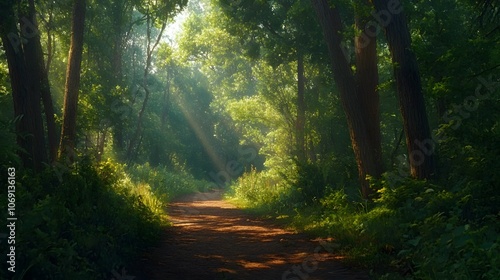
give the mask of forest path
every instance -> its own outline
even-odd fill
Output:
[[[286,279],[290,280],[369,279],[365,274],[348,270],[339,263],[338,259],[327,246],[323,247],[318,240],[311,240],[305,235],[283,229],[269,221],[250,216],[231,204],[221,199],[221,192],[212,192],[185,196],[169,205],[169,214],[174,226],[165,231],[160,246],[152,249],[147,254],[145,268],[149,279],[202,280],[261,280]]]

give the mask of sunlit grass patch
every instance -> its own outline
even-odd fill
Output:
[[[193,193],[199,191],[208,191],[212,184],[206,181],[197,179],[191,174],[184,172],[175,172],[164,166],[152,167],[147,163],[140,165],[134,165],[126,169],[133,183],[139,185],[148,185],[152,193],[154,193],[161,201],[166,202],[183,195]]]
[[[131,189],[131,194],[138,196],[143,203],[151,210],[151,212],[165,219],[168,217],[165,212],[166,200],[167,202],[166,195],[154,194],[149,184],[143,183],[138,183],[135,187]]]

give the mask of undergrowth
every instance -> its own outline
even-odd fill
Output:
[[[288,217],[288,223],[297,229],[322,237],[332,237],[339,246],[338,253],[346,256],[346,261],[371,271],[374,277],[380,279],[500,279],[500,200],[498,194],[498,187],[494,179],[489,180],[470,178],[450,184],[446,182],[429,182],[403,178],[391,173],[386,173],[383,178],[372,183],[378,190],[376,198],[370,202],[363,200],[347,187],[333,184],[329,185],[322,181],[321,169],[306,168],[307,172],[300,173],[292,178],[274,178],[266,171],[258,173],[254,170],[241,177],[232,187],[231,199],[241,206],[255,210],[259,213],[271,213],[274,218]],[[312,190],[304,191],[305,185]]]
[[[191,174],[186,172],[175,172],[164,166],[152,167],[147,163],[140,165],[134,165],[128,168],[127,167],[127,172],[130,176],[131,180],[135,184],[148,186],[157,196],[162,197],[163,201],[170,201],[177,197],[199,191],[207,191],[212,184],[206,181],[197,179]]]
[[[1,256],[2,267],[0,279],[112,279],[116,273],[120,273],[126,269],[131,277],[137,271],[134,264],[144,249],[157,241],[162,225],[166,225],[163,213],[163,201],[154,195],[147,185],[134,185],[121,165],[109,161],[99,164],[92,164],[87,160],[82,160],[73,167],[63,172],[48,168],[40,174],[16,173],[16,214],[18,219],[16,223],[16,261],[15,274],[8,274],[6,255]]]

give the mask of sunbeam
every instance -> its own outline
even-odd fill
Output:
[[[191,110],[187,107],[183,98],[176,98],[180,109],[182,113],[186,119],[190,127],[195,134],[197,138],[200,142],[202,144],[203,148],[213,163],[216,167],[218,171],[225,169],[225,165],[221,158],[216,152],[213,146],[208,139],[208,137],[201,127],[197,119],[191,114]]]

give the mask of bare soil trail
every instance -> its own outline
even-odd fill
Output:
[[[285,279],[290,280],[369,279],[365,273],[352,271],[342,266],[338,258],[326,244],[317,240],[311,240],[305,235],[283,229],[269,221],[250,216],[222,199],[220,191],[206,194],[190,195],[170,204],[169,213],[173,226],[165,232],[161,244],[147,253],[144,268],[149,279],[158,280],[262,280]]]

